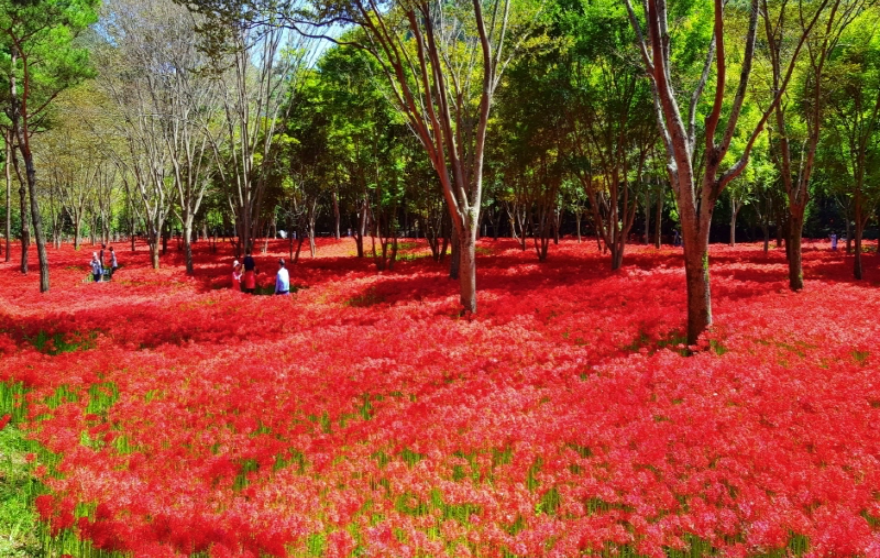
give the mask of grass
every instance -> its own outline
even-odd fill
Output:
[[[33,338],[24,338],[29,342],[40,352],[51,355],[86,350],[93,348],[98,333],[92,332],[86,335],[76,333],[69,335],[62,333],[57,333],[51,334],[41,329]]]
[[[31,473],[29,464],[25,460],[29,442],[25,440],[20,430],[12,425],[8,425],[0,431],[0,556],[15,558],[35,557],[40,555],[40,541],[38,535],[38,518],[33,506],[33,499],[44,490]]]

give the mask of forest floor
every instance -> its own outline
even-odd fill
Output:
[[[0,504],[0,554],[28,556],[484,556],[880,556],[880,351],[880,258],[865,255],[866,280],[851,280],[852,258],[822,242],[805,244],[805,291],[789,292],[784,250],[762,253],[760,245],[713,246],[710,257],[715,326],[690,357],[684,342],[684,274],[680,249],[629,246],[623,269],[614,273],[594,242],[563,241],[543,264],[511,240],[481,241],[478,257],[479,312],[462,318],[455,283],[420,243],[409,243],[394,270],[377,273],[370,258],[356,259],[353,240],[321,239],[317,254],[288,267],[297,292],[290,297],[251,296],[230,290],[232,249],[196,243],[196,276],[184,276],[182,255],[173,240],[158,272],[149,269],[147,247],[115,244],[122,266],[111,283],[86,283],[91,247],[50,249],[52,290],[40,295],[37,272],[22,277],[13,262],[0,264]],[[256,255],[261,284],[270,285],[287,242],[272,241],[268,253]]]

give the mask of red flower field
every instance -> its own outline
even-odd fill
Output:
[[[780,555],[880,557],[880,364],[876,348],[880,299],[878,257],[866,256],[867,281],[851,281],[849,257],[820,242],[805,249],[805,292],[789,292],[784,250],[764,255],[757,245],[712,248],[712,273],[715,328],[691,357],[682,343],[685,298],[680,249],[631,247],[623,270],[614,273],[594,243],[564,241],[543,264],[510,241],[482,241],[478,258],[479,314],[460,318],[456,283],[446,278],[446,268],[415,250],[391,272],[377,273],[370,260],[353,258],[354,242],[323,240],[316,259],[306,257],[290,270],[298,292],[290,297],[248,296],[228,289],[232,257],[225,245],[218,254],[197,243],[195,277],[188,278],[173,243],[160,272],[149,270],[145,246],[133,253],[116,244],[122,267],[111,284],[84,283],[91,249],[51,251],[52,291],[39,295],[36,274],[21,276],[12,264],[0,264],[0,380],[27,388],[18,425],[47,450],[33,455],[32,468],[51,492],[36,499],[37,510],[55,534],[73,533],[100,549],[138,556],[474,556],[567,557],[587,555]],[[261,283],[269,284],[285,243],[257,256]]]

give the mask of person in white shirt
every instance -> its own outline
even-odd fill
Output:
[[[285,266],[285,259],[279,259],[279,269],[276,276],[275,293],[277,295],[289,295],[289,273]]]
[[[91,260],[90,264],[94,281],[96,283],[101,282],[103,273],[103,267],[99,259],[97,252],[93,252],[92,260]]]

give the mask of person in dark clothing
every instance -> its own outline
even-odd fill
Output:
[[[250,294],[255,294],[256,284],[256,273],[255,262],[250,250],[248,250],[243,261],[243,266],[244,272],[241,281],[242,292]]]
[[[244,271],[255,271],[255,262],[251,254],[251,250],[248,250],[245,257],[243,261]]]
[[[106,244],[102,243],[101,245],[101,249],[99,253],[99,260],[102,267],[102,269],[105,265],[105,256]]]
[[[111,245],[109,249],[110,257],[110,271],[109,273],[111,280],[113,276],[118,267],[118,261],[114,249]]]

